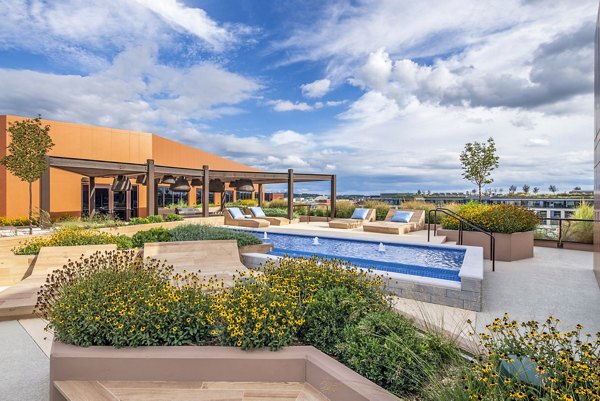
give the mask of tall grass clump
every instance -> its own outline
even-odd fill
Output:
[[[380,221],[384,221],[391,207],[388,203],[380,201],[374,200],[365,201],[362,207],[369,209],[375,209],[376,213],[376,220]]]
[[[593,244],[594,228],[594,208],[592,204],[584,202],[576,208],[574,214],[570,217],[574,219],[590,220],[592,221],[585,221],[563,222],[563,240],[568,241]]]
[[[356,208],[356,206],[353,201],[345,200],[341,200],[336,202],[336,211],[335,216],[338,218],[350,218]]]

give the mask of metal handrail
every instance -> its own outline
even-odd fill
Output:
[[[430,242],[430,236],[432,217],[433,213],[434,229],[434,237],[437,233],[437,212],[443,213],[458,220],[459,222],[459,231],[457,245],[463,245],[463,233],[465,224],[474,230],[485,234],[490,237],[490,258],[492,262],[492,271],[495,272],[495,238],[492,232],[463,217],[460,215],[446,208],[437,208],[428,211],[428,228],[427,241]]]

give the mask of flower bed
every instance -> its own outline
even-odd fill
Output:
[[[13,253],[17,255],[37,255],[42,247],[57,246],[97,245],[108,244],[116,244],[118,249],[122,250],[132,248],[132,239],[124,235],[115,235],[108,233],[95,230],[86,229],[76,226],[68,226],[62,228],[48,236],[33,237],[21,243],[13,249]]]
[[[155,261],[136,259],[133,253],[106,253],[76,262],[55,273],[41,291],[38,309],[42,317],[48,321],[57,341],[82,346],[109,345],[118,347],[148,345],[232,345],[245,349],[268,347],[274,350],[293,344],[312,345],[332,355],[362,375],[398,395],[419,393],[432,374],[456,354],[456,349],[438,336],[418,333],[410,322],[393,311],[383,290],[381,279],[356,268],[348,268],[340,261],[286,258],[273,265],[267,265],[262,274],[254,273],[238,278],[233,287],[223,288],[221,283],[210,280],[202,283],[196,275],[171,277],[171,269]]]

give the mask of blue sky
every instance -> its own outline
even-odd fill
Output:
[[[234,0],[185,1],[181,0],[109,0],[94,2],[79,0],[28,1],[0,0],[0,81],[3,87],[0,113],[33,116],[39,113],[49,119],[153,132],[267,170],[335,173],[340,193],[367,193],[417,191],[465,191],[474,186],[462,180],[458,156],[465,143],[495,137],[501,162],[492,188],[528,185],[546,190],[550,183],[565,191],[577,186],[591,189],[593,180],[593,40],[597,1],[509,0],[505,1],[439,0],[318,1]],[[327,191],[325,186],[301,184],[297,191]]]

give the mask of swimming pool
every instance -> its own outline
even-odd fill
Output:
[[[339,258],[361,267],[382,271],[420,276],[455,281],[460,281],[459,273],[465,256],[465,249],[455,248],[392,243],[384,242],[382,248],[379,242],[365,240],[322,237],[318,237],[318,244],[314,244],[314,236],[268,232],[268,238],[264,240],[264,232],[248,231],[264,242],[273,244],[273,249],[269,254],[279,256],[287,255],[299,257],[304,256],[308,257],[314,255],[329,258]]]

